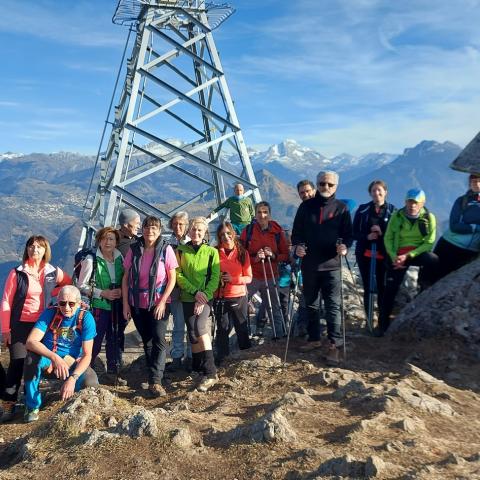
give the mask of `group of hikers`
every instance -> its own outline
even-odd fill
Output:
[[[120,211],[117,228],[107,226],[96,231],[95,247],[77,252],[72,278],[60,268],[52,266],[49,241],[41,235],[31,236],[26,242],[21,265],[11,270],[6,281],[0,308],[1,334],[11,356],[7,371],[0,367],[1,422],[13,419],[23,377],[25,397],[25,422],[38,420],[41,403],[40,382],[44,375],[52,374],[63,381],[60,394],[63,400],[70,398],[80,387],[99,384],[93,366],[105,340],[106,377],[121,383],[122,356],[125,346],[125,328],[132,319],[141,339],[145,353],[148,389],[153,398],[167,395],[162,383],[165,370],[188,369],[198,392],[206,392],[218,382],[217,369],[230,353],[230,335],[233,327],[240,350],[251,348],[253,335],[261,337],[266,321],[270,322],[273,340],[280,340],[293,334],[306,340],[300,350],[318,350],[329,365],[338,365],[345,340],[342,307],[342,259],[356,240],[355,254],[365,293],[364,302],[366,317],[373,318],[372,291],[377,292],[378,325],[373,333],[382,337],[390,326],[396,296],[409,266],[420,266],[419,283],[423,290],[442,277],[477,257],[480,250],[480,175],[470,175],[468,191],[456,200],[451,212],[449,226],[436,244],[436,218],[425,206],[425,193],[416,187],[407,191],[404,205],[397,209],[387,201],[387,185],[381,180],[372,181],[367,189],[372,200],[357,207],[353,220],[347,202],[335,198],[340,176],[331,170],[317,174],[316,184],[309,180],[299,181],[297,189],[301,202],[296,213],[291,234],[273,219],[270,204],[263,200],[254,205],[241,184],[234,185],[235,194],[217,208],[214,213],[226,208],[230,213],[230,221],[221,221],[216,229],[216,239],[211,246],[209,236],[209,217],[189,217],[188,212],[180,211],[171,216],[168,227],[172,234],[163,234],[161,219],[148,215],[141,221],[140,215],[131,208]],[[248,318],[253,301],[259,292],[262,302],[253,327]],[[292,284],[299,293],[297,311],[293,322],[293,297],[289,294]],[[173,318],[170,346],[166,339],[169,315]],[[172,362],[166,364],[168,347]]]

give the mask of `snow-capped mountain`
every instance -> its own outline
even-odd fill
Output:
[[[466,191],[467,185],[467,178],[466,174],[454,171],[449,168],[450,164],[462,150],[459,146],[451,142],[423,141],[414,147],[405,149],[403,153],[392,161],[378,168],[369,171],[349,182],[340,184],[340,194],[345,198],[355,198],[358,202],[363,203],[369,200],[366,188],[373,179],[382,179],[387,183],[389,192],[388,197],[390,202],[401,207],[404,203],[404,197],[407,190],[414,187],[422,188],[426,193],[427,205],[440,221],[447,219],[454,200]]]
[[[22,153],[6,152],[2,154],[0,154],[0,162],[2,162],[4,160],[14,159],[15,158],[22,157],[23,155]]]
[[[345,153],[330,158],[308,147],[303,146],[294,140],[287,139],[280,143],[271,146],[264,152],[254,151],[250,152],[252,162],[255,169],[265,168],[282,180],[286,182],[298,181],[305,178],[313,178],[319,171],[327,169],[342,173],[342,181],[350,181],[363,174],[387,164],[396,158],[398,154],[380,153],[371,153],[361,156],[355,156]]]

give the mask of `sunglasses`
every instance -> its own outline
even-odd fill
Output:
[[[72,301],[59,301],[58,304],[60,307],[64,307],[68,305],[71,309],[72,308],[76,305],[76,302]]]
[[[318,185],[322,187],[329,186],[327,187],[332,188],[337,184],[326,182],[319,182]]]

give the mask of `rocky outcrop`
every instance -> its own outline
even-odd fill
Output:
[[[478,313],[480,306],[480,258],[444,278],[428,289],[423,292],[407,305],[395,319],[387,332],[388,337],[395,340],[420,340],[440,337],[457,339],[475,348],[478,352],[480,341],[480,317]]]

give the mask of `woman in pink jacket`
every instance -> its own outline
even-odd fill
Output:
[[[71,278],[59,268],[50,265],[51,253],[49,242],[42,236],[37,235],[31,237],[27,240],[23,255],[22,265],[11,270],[7,278],[4,292],[0,307],[0,323],[4,344],[9,348],[10,358],[6,381],[5,390],[2,396],[2,409],[0,422],[11,420],[14,415],[14,409],[23,373],[24,360],[26,356],[26,340],[35,323],[45,308],[49,305],[55,289],[64,285],[71,284]]]

